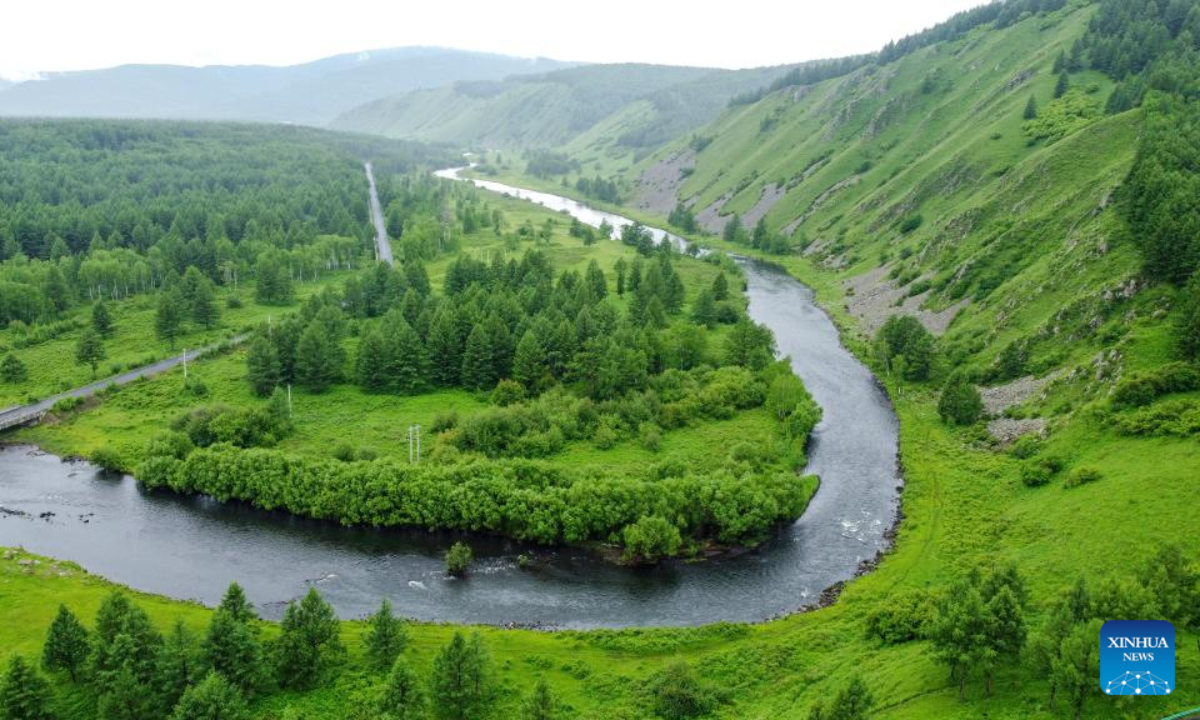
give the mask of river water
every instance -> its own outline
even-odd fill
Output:
[[[85,463],[68,462],[30,447],[0,448],[0,546],[22,546],[32,552],[75,561],[91,572],[140,590],[215,604],[230,581],[238,580],[266,617],[279,617],[285,604],[315,584],[343,618],[364,616],[388,596],[400,614],[424,620],[579,628],[701,624],[719,621],[761,621],[815,602],[825,588],[851,577],[859,566],[886,546],[885,534],[895,521],[898,506],[897,421],[887,398],[868,370],[841,346],[836,329],[805,286],[774,268],[743,259],[751,317],[773,329],[779,347],[825,412],[810,441],[808,472],[820,475],[821,485],[803,517],[750,554],[695,563],[673,562],[654,568],[631,569],[612,566],[578,550],[534,548],[493,538],[470,537],[478,560],[469,578],[451,579],[443,571],[442,555],[458,534],[351,528],[197,498],[144,490],[131,478],[105,473]],[[604,220],[619,228],[630,221],[565,198],[480,180],[479,185],[565,211],[596,227]],[[524,552],[536,558],[529,569],[519,568],[517,557]]]

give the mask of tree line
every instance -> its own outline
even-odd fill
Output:
[[[272,639],[263,639],[265,627],[240,586],[233,582],[199,635],[178,618],[165,634],[153,624],[145,611],[118,590],[105,597],[90,629],[66,605],[61,605],[47,632],[40,660],[41,667],[94,703],[102,720],[248,720],[250,702],[280,691],[309,691],[332,683],[348,663],[341,626],[331,606],[313,588],[299,601],[290,601]],[[429,713],[446,720],[475,720],[490,716],[499,692],[496,670],[481,635],[458,632],[436,653],[431,671],[423,678],[406,656],[408,628],[385,599],[368,621],[364,640],[367,682],[345,709],[347,718],[427,719]],[[51,720],[57,692],[37,669],[38,663],[14,654],[0,681],[0,715],[10,720]],[[521,702],[518,716],[524,720],[554,720],[566,717],[566,707],[541,680]]]

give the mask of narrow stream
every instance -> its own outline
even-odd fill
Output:
[[[348,528],[211,500],[143,490],[132,478],[107,474],[85,463],[67,462],[29,447],[0,448],[0,546],[22,546],[30,551],[77,562],[89,571],[141,590],[215,605],[228,582],[237,579],[268,618],[280,615],[284,604],[315,584],[344,618],[363,616],[388,596],[400,613],[423,620],[579,628],[701,624],[719,621],[761,621],[815,602],[825,588],[851,577],[860,564],[884,548],[898,509],[897,421],[886,396],[868,370],[841,345],[836,329],[806,287],[775,268],[743,259],[752,318],[772,328],[780,347],[825,413],[811,440],[808,471],[820,475],[821,487],[803,517],[751,554],[698,563],[676,562],[649,569],[618,568],[571,549],[546,550],[497,539],[472,537],[478,566],[466,580],[446,577],[441,554],[459,536],[411,531]],[[593,227],[605,220],[618,228],[632,221],[558,196],[479,180],[481,186],[567,212]],[[532,569],[519,569],[516,557],[529,552],[537,558]],[[438,175],[458,179],[455,170]]]

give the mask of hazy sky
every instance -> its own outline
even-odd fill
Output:
[[[559,0],[327,0],[33,0],[7,0],[0,12],[0,75],[14,80],[44,71],[90,69],[127,63],[222,64],[290,64],[358,50],[409,45],[430,45],[568,60],[603,62],[632,61],[729,67],[771,65],[871,51],[892,39],[922,29],[983,0],[735,0],[718,3],[671,0],[604,0],[582,3]]]

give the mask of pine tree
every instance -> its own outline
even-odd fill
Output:
[[[950,667],[951,677],[959,681],[959,700],[965,699],[966,682],[970,673],[976,668],[988,647],[989,622],[986,607],[976,584],[968,578],[955,583],[941,601],[930,627],[929,636],[936,658]]]
[[[355,366],[355,373],[358,385],[366,390],[377,392],[387,389],[389,382],[387,348],[382,336],[376,328],[367,332],[360,341],[358,348]]]
[[[158,338],[168,343],[170,348],[174,349],[176,340],[181,332],[184,315],[184,301],[177,289],[168,289],[160,293],[155,316],[155,331]]]
[[[1069,73],[1064,70],[1058,76],[1054,92],[1054,96],[1056,99],[1061,97],[1067,93],[1070,88],[1070,80]]]
[[[544,349],[533,330],[526,330],[517,346],[513,362],[513,378],[531,392],[536,392],[540,389],[543,379],[547,375],[548,371]]]
[[[213,670],[220,673],[242,691],[248,698],[261,683],[263,675],[263,652],[258,640],[247,624],[238,620],[228,612],[218,610],[211,618],[202,646],[203,656],[208,666]]]
[[[282,378],[279,359],[277,350],[267,338],[259,335],[251,341],[247,354],[247,380],[257,396],[264,397],[270,395],[276,387],[280,385]]]
[[[494,372],[494,364],[490,336],[482,324],[477,324],[470,332],[463,355],[461,373],[461,384],[468,389],[486,389],[494,386],[496,379]]]
[[[113,321],[106,302],[101,299],[93,305],[91,317],[92,326],[101,336],[106,338],[110,336],[114,328]]]
[[[714,279],[712,285],[712,291],[714,300],[720,302],[728,299],[729,294],[728,279],[722,270]]]
[[[1053,682],[1066,696],[1071,704],[1075,720],[1080,720],[1087,697],[1095,692],[1094,688],[1099,674],[1099,651],[1096,640],[1100,632],[1102,621],[1097,619],[1075,625],[1062,641],[1059,656],[1054,664],[1052,675]]]
[[[1021,604],[1014,591],[1005,584],[987,602],[988,621],[990,628],[988,635],[990,648],[993,654],[993,660],[985,665],[985,694],[990,696],[997,664],[1007,659],[1016,659],[1024,647],[1027,634],[1023,611]]]
[[[616,290],[618,297],[623,297],[626,290],[626,278],[628,266],[624,258],[619,258],[614,265],[614,270],[616,274]]]
[[[104,598],[97,613],[94,643],[92,647],[91,666],[96,673],[101,673],[109,669],[107,649],[115,640],[132,608],[127,596],[118,591],[114,591]]]
[[[551,692],[549,686],[544,679],[539,679],[538,683],[523,705],[521,713],[521,720],[560,720],[564,717],[559,704]]]
[[[118,634],[110,649],[110,658],[114,668],[97,677],[100,694],[98,706],[101,720],[139,720],[153,716],[157,698],[150,683],[152,678],[140,658],[136,640],[130,635],[123,632]]]
[[[371,617],[369,623],[370,627],[365,642],[368,654],[377,668],[382,670],[393,666],[407,643],[407,633],[403,621],[393,615],[391,603],[385,598],[381,603],[379,610]]]
[[[48,631],[43,650],[43,666],[51,670],[67,670],[72,681],[76,681],[80,672],[86,664],[90,650],[88,632],[76,617],[66,606],[60,604],[58,612]]]
[[[20,655],[13,655],[0,687],[0,716],[8,720],[49,720],[52,716],[49,710],[50,691],[47,683]]]
[[[94,328],[86,328],[76,344],[76,362],[81,365],[88,365],[91,369],[93,379],[96,375],[98,366],[107,356],[102,337]]]
[[[432,374],[428,355],[425,346],[420,337],[410,324],[402,318],[398,318],[388,329],[389,337],[386,338],[389,360],[387,368],[388,384],[401,394],[408,395],[418,394],[426,389]]]
[[[428,335],[427,346],[431,364],[431,375],[435,383],[441,387],[449,387],[457,385],[461,382],[462,364],[462,348],[455,311],[451,308],[442,307],[435,316]]]
[[[593,299],[598,301],[604,299],[607,295],[607,280],[597,261],[593,259],[589,263],[586,270],[585,281],[591,292]]]
[[[390,720],[422,720],[427,717],[426,710],[426,699],[422,688],[415,675],[402,658],[397,658],[393,663],[381,696],[378,709],[382,715]]]
[[[229,613],[233,619],[243,623],[251,623],[259,618],[252,603],[246,597],[244,589],[236,582],[231,582],[226,591],[217,610]]]
[[[212,281],[202,276],[192,292],[189,311],[192,321],[206,329],[211,329],[219,323],[220,312],[215,299],[215,294]]]
[[[154,686],[159,696],[159,706],[168,710],[175,707],[180,698],[190,686],[194,685],[201,679],[203,663],[196,638],[178,618],[165,639],[156,662]]]
[[[13,353],[9,352],[0,363],[0,380],[7,383],[19,383],[27,379],[28,373],[25,364]]]
[[[231,683],[217,672],[210,672],[200,683],[188,689],[182,696],[172,716],[172,720],[245,720],[249,715],[246,703],[237,686]]]
[[[848,684],[839,689],[837,693],[829,700],[828,704],[820,703],[814,707],[809,716],[809,720],[868,720],[873,717],[872,712],[875,704],[875,700],[868,687],[856,674],[850,680]]]
[[[327,602],[323,600],[315,588],[311,588],[299,604],[290,602],[281,624],[281,633],[276,650],[276,670],[278,683],[283,687],[304,688],[313,686],[334,654],[340,653],[342,647],[338,638],[340,626],[336,616]]]
[[[333,347],[333,341],[327,337],[327,330],[318,323],[313,322],[302,332],[296,347],[296,381],[314,392],[321,392],[340,379],[342,368],[340,362],[341,356],[337,349]]]
[[[472,634],[471,640],[467,640],[461,632],[456,632],[449,644],[441,650],[435,659],[431,685],[434,698],[436,714],[445,720],[473,720],[484,715],[492,695],[489,662],[478,632]]]
[[[764,217],[759,219],[754,228],[752,235],[752,247],[763,249],[768,249],[769,244],[769,231]]]
[[[1177,316],[1176,327],[1177,342],[1180,353],[1185,359],[1194,361],[1200,358],[1200,271],[1196,271],[1191,277],[1184,289],[1181,299],[1181,306]]]
[[[740,242],[743,236],[743,232],[740,215],[734,214],[727,222],[723,231],[723,239],[727,242]]]
[[[716,304],[712,289],[703,289],[695,298],[692,305],[692,319],[696,324],[704,326],[711,329],[717,325],[717,311]]]
[[[1023,119],[1027,120],[1031,120],[1036,118],[1038,114],[1038,109],[1035,97],[1031,95],[1028,100],[1023,112]]]

